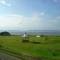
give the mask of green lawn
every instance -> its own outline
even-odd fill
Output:
[[[50,36],[40,37],[38,38],[34,36],[29,37],[29,41],[31,42],[27,43],[23,43],[22,40],[21,36],[0,36],[0,45],[4,46],[1,48],[3,48],[16,53],[20,53],[24,55],[27,55],[35,57],[42,57],[46,59],[47,60],[60,60],[60,36]],[[40,44],[33,44],[32,42],[36,41],[34,42],[40,42]]]

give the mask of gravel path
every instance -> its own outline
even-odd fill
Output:
[[[0,52],[0,60],[21,60],[21,59],[8,55]]]

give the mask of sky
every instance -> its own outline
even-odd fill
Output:
[[[60,27],[59,29],[60,25],[60,0],[0,0],[0,30],[60,30]]]

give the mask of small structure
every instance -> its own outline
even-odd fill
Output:
[[[29,42],[29,37],[26,32],[25,32],[22,37],[22,42]]]
[[[39,38],[40,36],[41,35],[37,35],[35,36]]]

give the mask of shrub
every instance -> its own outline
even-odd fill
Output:
[[[35,44],[40,44],[40,42],[31,42]]]
[[[44,35],[39,35],[42,37],[44,37]]]
[[[22,42],[29,42],[29,40],[22,40]]]
[[[49,37],[45,36],[45,40],[48,40],[48,38]]]
[[[0,45],[0,49],[1,48],[4,46]]]
[[[0,35],[3,36],[9,36],[12,35],[8,32],[1,32]]]
[[[55,53],[53,53],[53,56],[57,56],[57,54]]]

